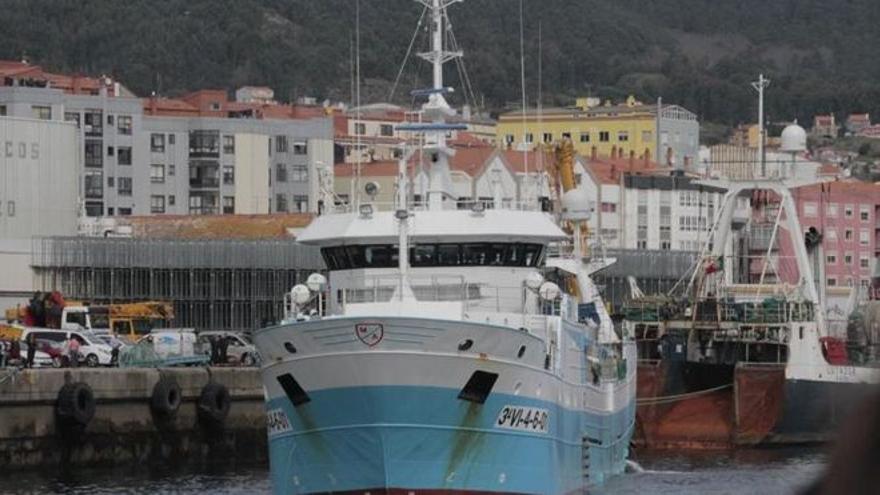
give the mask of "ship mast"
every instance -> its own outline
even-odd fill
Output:
[[[446,145],[446,133],[452,130],[464,130],[466,126],[458,124],[446,124],[446,118],[456,114],[450,106],[443,95],[452,92],[452,88],[443,86],[443,64],[463,55],[461,51],[449,51],[444,48],[444,36],[448,28],[445,11],[449,6],[463,0],[416,0],[430,11],[431,41],[431,50],[417,55],[432,64],[433,74],[431,88],[412,91],[413,96],[427,96],[427,101],[422,107],[424,116],[430,123],[405,124],[397,127],[401,130],[425,133],[425,151],[430,156],[429,179],[427,195],[428,209],[433,210],[443,209],[451,181],[449,171],[448,159],[455,153]]]

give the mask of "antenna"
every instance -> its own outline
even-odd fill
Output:
[[[355,129],[356,139],[356,163],[355,178],[353,188],[353,194],[349,204],[354,204],[354,208],[352,211],[356,210],[359,206],[361,169],[361,158],[362,146],[361,133],[357,132],[357,124],[361,124],[360,78],[360,53],[359,49],[360,43],[360,10],[359,8],[360,0],[356,0],[356,25],[355,48],[356,55],[355,68],[356,75],[355,79],[356,93],[356,107],[355,111],[356,121]]]
[[[520,50],[521,80],[522,108],[522,124],[523,134],[522,138],[524,165],[524,182],[528,183],[528,156],[526,143],[527,125],[527,106],[525,82],[524,47],[524,27],[523,4],[524,0],[520,0],[519,5]]]
[[[759,80],[751,83],[753,88],[758,92],[759,99],[758,118],[759,133],[758,156],[761,168],[761,176],[762,178],[766,177],[766,163],[764,153],[765,138],[764,117],[764,89],[769,86],[770,80],[764,78],[763,74],[759,74]]]

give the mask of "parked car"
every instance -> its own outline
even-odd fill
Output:
[[[26,342],[30,334],[34,334],[36,339],[51,342],[60,346],[68,339],[75,339],[79,341],[80,347],[80,361],[91,367],[104,366],[109,366],[111,363],[111,358],[112,348],[92,333],[87,331],[81,331],[61,330],[38,328],[27,328],[22,331],[21,339]]]
[[[243,366],[254,366],[260,364],[260,357],[249,335],[240,332],[226,331],[201,331],[198,336],[199,342],[203,350],[206,354],[210,354],[210,339],[227,339],[228,344],[227,351],[227,362],[237,364]]]

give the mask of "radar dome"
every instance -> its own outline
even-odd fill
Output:
[[[807,138],[806,131],[795,122],[785,127],[781,135],[781,145],[780,150],[784,152],[789,152],[793,153],[798,152],[805,151]]]
[[[562,218],[566,220],[588,220],[591,215],[591,202],[586,192],[580,188],[574,188],[564,193],[561,200],[562,206]]]
[[[308,302],[311,298],[311,293],[308,287],[302,284],[298,284],[291,289],[290,293],[291,299],[294,303],[298,305],[302,305]]]

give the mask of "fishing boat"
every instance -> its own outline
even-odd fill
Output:
[[[560,199],[562,219],[573,226],[569,235],[533,196],[502,202],[500,192],[491,200],[465,201],[450,194],[448,134],[462,128],[445,120],[455,113],[446,101],[441,64],[460,54],[443,49],[447,0],[424,0],[431,23],[432,50],[422,55],[434,65],[432,88],[414,93],[425,98],[422,121],[400,126],[423,137],[419,150],[408,150],[400,161],[394,203],[388,206],[369,201],[331,206],[297,237],[300,243],[321,248],[328,274],[314,274],[289,292],[286,319],[255,334],[255,342],[263,359],[261,374],[266,393],[272,484],[276,494],[328,493],[578,493],[624,471],[635,421],[635,342],[614,325],[589,274],[598,266],[585,259],[580,229],[590,204],[580,190],[568,191]],[[413,195],[408,162],[417,151],[427,157],[427,193],[421,202]]]
[[[727,190],[709,237],[681,293],[634,297],[625,308],[626,327],[637,339],[639,357],[638,402],[636,443],[655,448],[728,448],[745,445],[825,442],[833,438],[836,430],[863,397],[880,383],[880,361],[854,358],[857,353],[847,353],[845,317],[843,335],[831,328],[823,270],[823,233],[814,227],[802,227],[791,189],[815,182],[798,178],[784,167],[772,174],[763,172],[752,178],[703,181],[704,185]],[[798,125],[789,126],[783,133],[783,149],[796,153],[805,150],[806,134]],[[741,199],[761,197],[767,204],[747,213],[735,228],[735,214]],[[793,263],[794,279],[788,281],[774,273],[782,263]],[[766,244],[755,258],[743,252],[742,246],[755,245],[756,240]],[[791,247],[793,259],[785,260],[774,250],[782,241]],[[768,238],[756,239],[754,233],[769,234]]]

